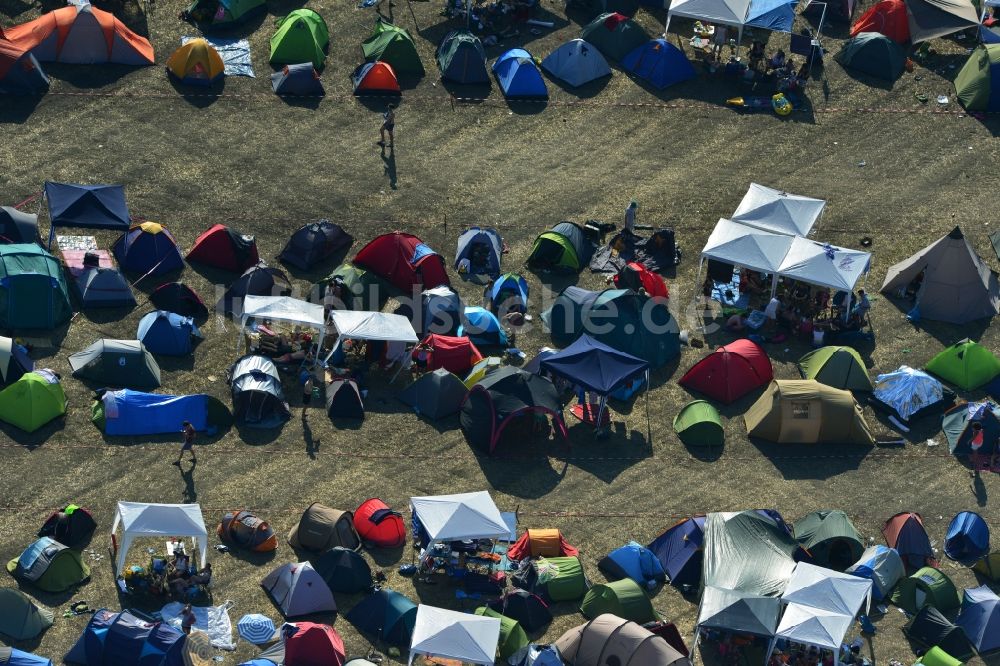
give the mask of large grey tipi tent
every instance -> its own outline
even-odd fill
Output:
[[[953,231],[902,262],[890,267],[880,291],[889,294],[906,290],[909,285],[919,283],[916,294],[916,306],[921,318],[959,324],[996,315],[1000,306],[1000,282],[997,275],[975,251],[958,226]]]

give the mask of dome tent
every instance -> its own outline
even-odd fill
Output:
[[[503,615],[488,606],[481,606],[475,609],[474,614],[479,616],[499,619],[501,623],[499,638],[497,646],[497,656],[502,660],[506,660],[516,652],[528,644],[529,640],[524,630],[517,621],[512,618]]]
[[[418,77],[423,76],[425,72],[411,36],[405,29],[378,18],[372,35],[362,43],[362,51],[366,62],[382,61],[389,64],[397,75],[401,77]]]
[[[587,236],[583,228],[576,223],[565,221],[556,225],[550,230],[542,233],[536,238],[526,263],[533,269],[566,272],[577,272],[589,264],[595,249],[594,244]]]
[[[228,511],[223,517],[216,530],[218,537],[224,542],[233,546],[253,552],[273,552],[277,547],[277,538],[273,530],[268,523],[244,508],[243,510]]]
[[[934,412],[939,412],[954,402],[955,393],[944,388],[941,382],[924,372],[904,365],[893,372],[877,375],[870,403],[875,407],[883,409],[902,421],[907,422]]]
[[[398,399],[412,407],[417,414],[433,420],[444,418],[460,411],[462,404],[468,391],[464,383],[453,373],[444,368],[439,368],[433,371],[425,373],[413,382],[398,395]]]
[[[170,77],[181,84],[192,85],[210,86],[218,82],[225,74],[224,62],[215,47],[203,38],[194,38],[181,45],[169,58],[166,65],[166,69]]]
[[[36,95],[47,91],[49,84],[49,79],[43,71],[40,64],[34,55],[29,51],[18,47],[5,39],[0,32],[0,94],[21,95]],[[0,225],[3,225],[3,218],[16,211],[7,207],[0,207]],[[22,240],[13,240],[13,242],[30,242],[34,239],[26,238]],[[3,237],[11,237],[6,233],[0,232]],[[18,215],[28,217],[28,214],[18,213]]]
[[[554,78],[559,79],[573,87],[577,87],[606,76],[610,76],[612,72],[605,59],[598,49],[583,39],[577,38],[564,43],[548,55],[541,63],[541,67]]]
[[[105,608],[94,613],[77,641],[63,659],[65,663],[90,666],[94,664],[123,663],[179,664],[184,662],[185,633],[164,622],[148,622],[127,611],[115,612]]]
[[[19,590],[8,588],[0,588],[0,634],[4,635],[15,641],[23,641],[33,639],[52,625],[54,617],[52,612],[35,604],[32,600]]]
[[[325,96],[325,91],[317,69],[310,63],[300,63],[285,66],[278,71],[271,74],[271,79],[273,92],[278,95],[297,96]]]
[[[973,390],[988,383],[1000,373],[1000,360],[986,347],[967,338],[948,347],[933,357],[924,367],[927,371],[964,390]]]
[[[269,61],[272,65],[310,63],[319,70],[323,67],[329,42],[329,33],[326,23],[319,14],[309,8],[298,8],[277,21],[277,29],[270,41],[270,54]]]
[[[316,553],[324,552],[338,545],[355,551],[361,547],[361,541],[353,526],[353,516],[351,512],[334,509],[315,502],[306,509],[299,521],[288,534],[288,542],[294,549]]]
[[[523,49],[515,48],[505,52],[492,64],[492,70],[505,97],[509,99],[548,99],[548,93],[543,79],[530,53]]]
[[[410,644],[417,614],[417,605],[401,593],[387,589],[378,589],[361,600],[346,614],[345,619],[356,627],[362,634],[391,645],[404,647]]]
[[[266,0],[194,0],[182,14],[183,19],[191,21],[204,31],[223,30],[229,29],[257,15],[266,12]]]
[[[26,213],[8,206],[0,206],[0,243],[4,244],[25,243],[38,243],[39,237],[37,215]],[[3,71],[4,65],[5,43],[0,35],[0,94],[4,89],[4,76]],[[7,77],[12,76],[8,70]]]
[[[500,598],[489,604],[492,609],[506,616],[515,620],[529,633],[534,633],[543,629],[552,622],[553,616],[547,605],[541,597],[526,590],[516,588],[509,591]]]
[[[800,371],[804,379],[814,379],[824,384],[839,389],[853,391],[870,391],[874,389],[863,361],[857,351],[850,347],[842,346],[825,346],[808,353],[797,361]]]
[[[654,87],[661,90],[673,85],[697,77],[694,68],[682,51],[662,38],[657,38],[637,47],[626,55],[620,63],[623,69],[646,81]]]
[[[540,595],[544,599],[550,602],[573,601],[583,598],[590,586],[579,558],[574,556],[565,557],[542,557],[523,561],[520,568],[512,577],[514,586],[529,592]]]
[[[406,543],[406,528],[400,513],[391,509],[381,500],[377,498],[370,498],[361,504],[354,512],[353,524],[357,533],[366,547],[385,548],[396,548]]]
[[[956,92],[959,101],[967,111],[993,111],[1000,110],[1000,44],[980,44],[974,49],[955,79]],[[998,81],[994,84],[993,77],[997,77]]]
[[[600,15],[583,28],[581,37],[600,51],[607,59],[617,62],[621,61],[627,55],[649,41],[649,35],[634,21],[623,14],[615,13],[606,13]]]
[[[403,232],[396,231],[378,236],[361,249],[352,261],[356,267],[370,271],[405,293],[410,293],[417,284],[423,289],[429,289],[437,286],[450,284],[443,258],[417,237]]]
[[[266,576],[261,583],[261,587],[266,591],[285,618],[293,618],[316,613],[335,612],[337,607],[331,590],[309,562],[282,564]]]
[[[46,592],[62,592],[70,589],[88,579],[90,575],[90,568],[82,561],[80,553],[61,544],[48,537],[41,537],[22,552],[20,556],[9,561],[6,568],[16,579],[29,583]]]
[[[505,273],[494,280],[486,295],[489,300],[489,309],[500,318],[512,312],[517,312],[523,314],[527,312],[529,289],[527,281],[519,273]]]
[[[184,264],[175,240],[165,226],[155,222],[146,221],[133,226],[115,241],[112,249],[114,256],[123,270],[145,276],[159,275],[182,269]]]
[[[69,364],[75,377],[101,383],[105,386],[140,390],[158,388],[161,382],[160,369],[153,356],[140,340],[123,340],[99,339],[83,350],[69,356]]]
[[[0,420],[15,426],[26,432],[33,432],[66,412],[67,400],[59,378],[50,370],[39,369],[22,375],[17,381],[0,391]]]
[[[693,366],[678,382],[681,386],[705,394],[710,398],[725,404],[730,404],[747,394],[769,383],[773,378],[773,370],[771,361],[763,347],[748,339],[741,339],[718,348]]]
[[[200,320],[207,318],[208,310],[201,298],[194,290],[180,282],[171,282],[162,284],[155,289],[149,297],[150,303],[160,310],[164,310],[184,316],[188,316]]]
[[[264,356],[247,355],[236,361],[228,371],[228,379],[231,390],[234,417],[248,426],[260,428],[270,428],[279,427],[290,418],[290,412],[283,393],[280,376],[274,363]]]
[[[910,41],[910,34],[907,7],[904,0],[880,0],[864,13],[851,27],[850,36],[854,37],[863,32],[871,32],[880,33],[888,37],[898,44],[904,44]]]
[[[872,589],[873,599],[881,601],[887,598],[897,583],[905,574],[905,568],[902,560],[896,550],[884,545],[874,545],[866,549],[859,560],[845,571],[853,575],[870,579],[873,583]]]
[[[302,226],[292,234],[278,258],[285,263],[305,271],[310,270],[317,264],[327,259],[340,250],[350,246],[353,242],[354,238],[340,226],[325,219],[321,219]]]
[[[879,33],[863,32],[846,41],[834,59],[847,69],[869,75],[876,78],[891,82],[896,81],[904,70],[905,53],[897,44],[887,37]]]
[[[360,64],[351,75],[354,94],[359,96],[368,95],[388,95],[393,96],[401,94],[401,91],[396,74],[393,69],[388,63],[378,61]]]
[[[293,291],[292,286],[284,272],[270,267],[264,262],[260,262],[249,268],[228,288],[220,302],[216,305],[216,309],[235,316],[242,316],[243,300],[246,296],[289,296]]]
[[[349,378],[341,378],[328,383],[326,387],[326,405],[327,413],[330,418],[363,419],[365,415],[364,404],[360,389],[356,380]]]
[[[36,244],[0,244],[0,327],[7,329],[51,329],[67,321],[72,313],[66,279],[58,260]]]
[[[27,350],[9,337],[0,336],[0,382],[5,386],[13,383],[26,373],[32,371],[34,366],[32,359],[28,355]]]
[[[973,656],[974,652],[968,638],[961,629],[950,621],[933,606],[925,605],[907,623],[902,631],[907,638],[927,649],[939,647],[951,655],[964,660],[968,660]]]
[[[260,261],[254,235],[243,234],[222,224],[214,224],[198,236],[186,258],[189,263],[198,263],[236,273],[242,273],[257,265]]]
[[[973,443],[981,437],[982,443],[978,447],[978,454],[984,456],[992,455],[1000,449],[1000,414],[998,408],[990,400],[976,403],[960,403],[950,408],[943,414],[941,426],[949,445],[950,452],[957,456],[968,456],[974,453]]]
[[[966,566],[971,566],[990,552],[990,528],[981,515],[974,512],[964,511],[958,513],[952,520],[949,525],[945,536],[944,551],[947,557]]]
[[[364,557],[357,552],[340,546],[336,546],[312,560],[312,564],[316,571],[322,578],[332,592],[353,594],[370,590],[373,582],[371,569]]]
[[[838,510],[820,510],[808,514],[794,524],[795,539],[812,555],[812,563],[837,571],[844,571],[861,557],[864,549],[862,538],[846,514]]]
[[[479,306],[466,306],[462,314],[462,323],[457,330],[457,337],[467,337],[475,345],[482,348],[497,347],[506,347],[508,343],[507,334],[495,314],[486,309]]]
[[[908,567],[916,568],[935,564],[934,551],[932,547],[920,514],[912,512],[901,512],[893,516],[886,521],[882,529],[882,533],[887,545],[896,550]]]
[[[666,576],[661,563],[653,552],[634,541],[630,542],[612,551],[598,562],[598,568],[611,581],[629,578],[638,585],[650,589],[665,582]]]
[[[891,595],[891,599],[893,604],[911,613],[915,613],[926,605],[933,606],[943,613],[956,609],[960,606],[960,602],[957,591],[952,581],[941,571],[932,567],[923,567],[910,576],[901,580]]]
[[[86,542],[93,533],[97,525],[91,513],[88,509],[73,504],[69,504],[60,510],[52,513],[36,535],[40,537],[47,536],[51,537],[60,543],[72,548],[76,547]]]
[[[74,287],[82,308],[105,307],[131,307],[136,305],[136,301],[128,282],[118,270],[113,268],[95,268],[91,267],[84,270],[74,281]]]
[[[479,38],[465,30],[456,30],[446,34],[437,49],[436,56],[442,79],[461,84],[489,84],[485,51]]]
[[[504,247],[503,241],[498,231],[492,228],[476,227],[469,227],[458,238],[454,267],[461,272],[463,260],[467,260],[468,273],[474,275],[488,275],[495,278],[499,275]]]
[[[649,598],[636,582],[630,578],[624,578],[610,583],[594,585],[586,594],[580,606],[581,613],[586,617],[592,619],[607,613],[639,623],[643,623],[658,619]]]
[[[199,330],[194,324],[193,319],[162,310],[158,310],[146,314],[139,322],[136,335],[137,339],[152,353],[170,356],[184,356],[192,352],[192,338],[202,338]]]
[[[720,446],[724,444],[725,433],[718,411],[709,402],[702,400],[696,400],[686,404],[678,413],[674,419],[673,424],[674,429],[683,443],[689,446]]]

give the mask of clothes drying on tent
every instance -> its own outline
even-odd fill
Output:
[[[541,597],[526,590],[518,589],[512,589],[501,597],[493,601],[488,605],[495,611],[515,620],[529,633],[534,633],[543,629],[552,622],[553,616],[546,603]]]
[[[989,526],[980,514],[970,511],[959,512],[951,521],[946,532],[943,551],[948,558],[970,567],[990,552],[990,533]]]
[[[261,586],[268,594],[285,617],[292,618],[316,613],[335,612],[337,608],[332,592],[321,577],[309,562],[281,564],[262,580]]]
[[[112,248],[113,254],[123,270],[145,276],[159,275],[182,269],[184,263],[174,238],[165,226],[155,222],[143,222],[129,228],[129,230],[117,239]]]
[[[349,378],[338,378],[326,384],[326,407],[328,416],[332,419],[340,418],[351,419],[363,419],[365,414],[363,398],[356,380]]]
[[[180,46],[169,58],[166,65],[166,70],[172,79],[184,85],[192,85],[211,86],[218,82],[225,75],[223,59],[213,45],[203,38],[194,38]]]
[[[468,390],[462,380],[452,372],[442,367],[423,374],[414,381],[398,395],[398,399],[404,403],[411,406],[417,414],[433,420],[437,420],[459,412]]]
[[[723,446],[725,438],[725,434],[720,415],[714,406],[703,400],[695,400],[686,404],[674,418],[673,427],[680,440],[687,446]]]
[[[487,606],[481,606],[475,609],[474,615],[499,619],[501,623],[500,632],[497,647],[497,655],[501,661],[507,660],[512,655],[527,645],[529,640],[525,631],[515,619],[507,617]]]
[[[73,504],[69,504],[54,512],[48,517],[37,534],[38,537],[48,536],[68,547],[73,548],[85,543],[91,536],[98,525],[89,509]]]
[[[847,69],[887,81],[892,82],[899,78],[904,70],[905,53],[897,44],[887,37],[879,33],[861,32],[847,41],[836,55],[835,60]]]
[[[0,245],[0,327],[7,329],[51,329],[67,321],[72,313],[69,295],[64,273],[57,259],[35,243]]]
[[[657,38],[637,47],[627,54],[621,61],[622,68],[647,82],[657,89],[661,90],[681,82],[695,78],[697,74],[690,62],[681,50],[663,38]]]
[[[459,335],[458,331],[463,322],[463,316],[464,306],[459,295],[451,287],[442,285],[421,292],[419,311],[415,312],[412,322],[415,331],[419,330],[423,334],[431,333],[450,336]]]
[[[598,16],[582,29],[581,38],[598,49],[607,59],[617,62],[621,61],[628,54],[649,41],[650,37],[637,23],[623,14],[615,13],[606,13]]]
[[[450,81],[461,84],[488,84],[489,80],[486,65],[486,54],[481,42],[478,37],[465,30],[456,30],[446,34],[436,51],[436,58],[443,80]]]
[[[260,260],[254,235],[243,234],[222,224],[214,224],[198,236],[186,258],[189,263],[196,263],[236,273],[242,273],[257,265]]]
[[[406,540],[406,530],[404,522],[400,513],[391,509],[381,500],[377,498],[370,498],[364,502],[354,511],[353,522],[355,529],[363,543],[368,547],[385,548],[395,548],[403,545]]]
[[[188,20],[197,25],[204,31],[229,29],[255,16],[266,12],[266,0],[194,0],[181,15],[184,20]]]
[[[509,344],[507,334],[495,314],[484,308],[477,306],[466,306],[462,314],[462,323],[457,330],[457,336],[469,338],[473,344],[479,347],[505,347]]]
[[[485,297],[491,311],[499,317],[503,317],[509,313],[516,312],[523,314],[527,312],[529,289],[527,281],[518,273],[506,273],[493,280],[486,290]]]
[[[299,63],[285,66],[278,71],[271,74],[271,79],[273,92],[278,95],[299,96],[325,96],[325,91],[319,73],[311,63]]]
[[[638,624],[611,614],[604,614],[596,617],[589,622],[568,630],[554,643],[566,663],[576,666],[604,666],[615,661],[623,666],[636,666],[650,664],[661,666],[690,666],[691,661],[662,639]]]
[[[361,540],[353,526],[353,514],[349,511],[342,511],[314,502],[305,510],[297,523],[288,533],[288,543],[295,549],[319,554],[338,545],[355,551],[361,547]]]
[[[560,80],[573,87],[578,87],[595,80],[611,75],[611,70],[605,58],[597,48],[583,39],[576,38],[562,44],[549,54],[541,63],[541,67],[553,77]]]
[[[366,596],[360,601],[345,615],[345,619],[357,628],[359,632],[379,642],[400,647],[408,647],[412,637],[418,606],[402,593],[387,589],[379,589]]]
[[[230,511],[225,514],[216,529],[217,536],[225,543],[233,547],[257,553],[273,552],[278,547],[277,537],[269,523],[247,509]]]
[[[835,571],[844,571],[854,564],[863,554],[864,545],[860,535],[846,514],[839,510],[821,510],[810,513],[794,523],[794,537],[811,556],[808,561]]]
[[[136,305],[136,301],[128,282],[122,274],[115,268],[106,268],[92,267],[84,269],[79,275],[74,275],[73,284],[82,308],[112,307],[130,307]]]
[[[908,567],[917,568],[935,564],[934,552],[920,514],[912,512],[902,512],[896,514],[887,520],[882,529],[882,533],[887,545],[896,550]]]
[[[362,555],[353,550],[337,546],[313,559],[312,564],[332,592],[347,593],[357,593],[369,591],[373,582],[371,569]]]
[[[250,427],[269,428],[279,427],[290,418],[290,412],[283,393],[280,376],[276,367],[271,360],[263,356],[247,355],[236,361],[229,369],[227,379],[231,389],[234,418]]]
[[[28,583],[41,590],[54,593],[67,591],[87,580],[90,575],[90,569],[82,560],[79,552],[55,541],[49,537],[41,537],[25,549],[20,556],[9,561],[6,566],[7,571],[20,581]]]
[[[469,338],[431,334],[422,339],[413,352],[411,357],[420,365],[422,358],[427,370],[444,369],[457,375],[463,375],[477,363],[483,360],[483,356]],[[421,355],[426,351],[426,358]]]
[[[56,62],[72,64],[93,64],[112,63],[137,66],[150,65],[154,63],[153,47],[147,39],[135,33],[111,13],[95,8],[86,0],[75,0],[67,6],[49,12],[32,21],[4,29],[6,39],[21,50],[30,51],[40,62]]]
[[[220,302],[216,305],[216,309],[235,316],[242,316],[243,306],[243,301],[246,296],[289,296],[292,292],[292,286],[285,273],[278,269],[267,266],[263,261],[248,269],[228,288]]]
[[[633,541],[612,551],[598,562],[598,568],[609,580],[613,581],[628,578],[643,588],[652,589],[657,585],[664,583],[666,579],[666,575],[659,560],[653,552]]]
[[[905,567],[899,553],[893,548],[882,545],[872,545],[865,550],[859,560],[844,572],[869,579],[873,582],[872,593],[874,601],[881,601],[888,598],[892,590],[901,578],[905,577]]]
[[[909,24],[907,6],[905,0],[880,0],[865,12],[851,27],[850,36],[854,37],[863,32],[881,33],[900,45],[910,42]]]
[[[403,232],[396,231],[377,237],[360,250],[353,261],[354,266],[369,270],[404,292],[410,293],[417,284],[423,289],[450,284],[443,258],[417,237]]]
[[[538,236],[533,245],[527,261],[528,266],[536,270],[547,270],[564,272],[577,272],[588,265],[596,247],[582,227],[572,222],[564,221]]]
[[[319,70],[323,67],[329,43],[329,31],[324,19],[316,12],[307,8],[300,8],[292,11],[286,16],[278,20],[276,32],[270,39],[270,54],[269,61],[272,65],[310,63]]]
[[[459,274],[472,275],[487,275],[495,278],[500,274],[501,260],[504,249],[503,241],[498,231],[492,228],[472,227],[463,231],[458,240],[454,265]]]
[[[127,610],[116,612],[101,608],[92,615],[76,643],[63,658],[65,663],[86,666],[109,663],[134,663],[180,664],[184,662],[186,636],[181,630],[162,622],[147,622]]]
[[[8,588],[0,588],[0,634],[10,638],[15,641],[25,641],[35,638],[52,625],[54,616],[52,612],[33,603],[31,599],[19,590]],[[4,648],[0,647],[0,664],[5,664],[3,653]]]
[[[967,338],[948,347],[933,357],[924,367],[927,371],[956,386],[967,391],[975,389],[988,383],[1000,374],[1000,360],[986,347]]]
[[[505,52],[492,64],[492,70],[505,97],[509,99],[548,99],[548,94],[544,80],[530,53],[523,49],[515,48]]]
[[[140,389],[155,388],[161,385],[160,368],[153,357],[140,340],[118,340],[102,338],[96,341],[82,351],[71,354],[68,358],[74,377],[100,383],[106,386]]]
[[[49,86],[49,79],[45,74],[37,58],[30,52],[6,40],[3,33],[0,33],[0,94],[19,95],[37,95],[46,92]],[[17,212],[7,207],[0,207],[0,236],[6,237],[4,222],[5,215],[9,218],[10,211]],[[30,240],[12,240],[6,242],[34,242]]]
[[[161,310],[157,310],[144,315],[138,325],[136,337],[151,353],[169,356],[184,356],[192,352],[193,338],[202,338],[201,333],[194,323],[192,318]]]
[[[575,557],[579,555],[578,549],[569,544],[558,529],[535,529],[529,528],[517,541],[510,545],[507,550],[508,559],[516,562],[527,558],[550,557]]]
[[[981,656],[990,653],[1000,648],[1000,597],[987,586],[983,586],[964,590],[960,613],[955,621]],[[949,651],[950,654],[960,657],[964,656]]]
[[[955,625],[933,606],[925,605],[907,623],[902,631],[907,638],[927,649],[938,647],[954,657],[965,660],[973,656],[972,646],[961,628]]]
[[[957,456],[968,456],[975,454],[986,458],[1000,451],[1000,408],[993,401],[969,403],[960,403],[948,409],[942,417],[942,430],[948,442],[950,452]]]
[[[360,64],[351,75],[354,94],[359,96],[370,95],[400,95],[401,91],[396,75],[392,67],[387,63],[379,61]]]
[[[853,444],[874,445],[874,438],[861,409],[850,392],[833,388],[812,380],[773,380],[761,396],[743,416],[749,436],[780,443],[821,444]]]
[[[57,375],[50,370],[40,369],[23,374],[19,379],[0,391],[0,421],[8,423],[26,432],[33,432],[66,412],[67,400],[62,386]]]
[[[376,22],[373,34],[362,43],[362,50],[365,60],[369,62],[381,61],[389,64],[397,75],[403,77],[416,77],[423,76],[425,72],[414,44],[413,40],[408,31],[400,27],[379,18]]]
[[[870,404],[889,412],[904,422],[912,420],[931,413],[942,411],[954,402],[955,394],[943,386],[941,382],[922,371],[904,365],[894,371],[876,376]]]
[[[161,284],[149,296],[150,303],[158,309],[167,311],[201,320],[206,319],[208,315],[207,307],[195,291],[183,283],[175,282]]]
[[[891,596],[892,603],[910,613],[914,614],[926,605],[933,606],[944,614],[961,606],[957,591],[952,581],[939,569],[928,566],[919,569],[912,575],[902,579],[894,590]]]
[[[33,371],[34,365],[26,348],[16,343],[13,339],[0,335],[0,382],[5,386],[15,382],[26,373]]]
[[[324,219],[304,225],[294,232],[278,257],[284,262],[302,270],[310,270],[316,265],[326,260],[340,250],[349,247],[353,242],[354,238],[340,226]]]
[[[165,434],[177,434],[180,430],[180,424],[187,420],[197,432],[215,432],[216,428],[209,423],[208,409],[209,397],[204,394],[182,395],[171,395],[139,392],[128,389],[100,391],[100,396],[93,404],[91,420],[98,429],[110,436],[127,436]]]
[[[770,358],[762,347],[749,339],[741,339],[718,348],[693,366],[678,382],[681,386],[696,391],[724,404],[730,404],[747,394],[769,383],[773,378],[773,370]]]
[[[874,389],[863,361],[857,351],[850,347],[842,346],[825,346],[808,353],[797,361],[803,379],[813,379],[821,383],[838,389],[852,391],[870,391]]]
[[[0,244],[31,243],[38,243],[40,239],[36,214],[29,214],[8,206],[0,206]],[[0,93],[3,89],[3,56],[4,42],[0,37]]]

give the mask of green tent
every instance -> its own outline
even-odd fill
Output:
[[[597,17],[582,30],[581,38],[596,48],[609,60],[620,61],[629,53],[648,42],[650,38],[643,28],[634,21],[620,14],[614,13],[604,13]]]
[[[416,77],[424,75],[424,69],[411,36],[406,30],[378,18],[373,35],[362,43],[362,51],[367,62],[380,61],[388,63],[399,77],[410,76]]]
[[[675,431],[683,443],[689,446],[721,446],[724,442],[724,429],[718,412],[713,405],[703,400],[697,400],[687,403],[674,418],[673,425]]]
[[[993,95],[992,74],[1000,69],[1000,44],[981,44],[975,48],[958,74],[954,81],[958,100],[968,111],[993,111],[1000,110],[1000,95]]]
[[[963,662],[949,654],[939,647],[935,646],[926,652],[914,665],[923,664],[923,666],[962,666]]]
[[[607,613],[641,624],[659,619],[652,606],[650,599],[638,584],[629,577],[609,583],[596,585],[588,591],[580,607],[582,614],[589,619],[593,619],[600,615]]]
[[[965,339],[948,347],[929,361],[925,367],[926,371],[964,390],[972,390],[989,382],[1000,373],[1000,360],[986,347],[968,339]]]
[[[845,42],[842,48],[835,57],[836,61],[846,68],[891,82],[896,80],[902,74],[906,57],[901,47],[881,33],[863,32]]]
[[[582,269],[580,260],[570,239],[552,230],[541,233],[536,239],[532,247],[530,257],[542,252],[546,245],[553,247],[549,251],[555,259],[548,268],[555,270],[576,272]]]
[[[11,244],[0,246],[0,328],[11,329],[51,329],[67,321],[72,313],[67,285],[61,265],[53,256],[36,244]]]
[[[324,63],[326,50],[329,44],[329,35],[327,25],[319,14],[310,9],[299,8],[277,21],[277,30],[270,40],[270,64],[297,64],[311,62],[315,68],[321,69]]]
[[[340,284],[344,293],[339,299],[341,302],[336,304],[336,308],[347,309],[357,311],[380,311],[388,295],[388,288],[378,276],[349,262],[345,262],[336,268],[326,277],[315,285],[311,301],[316,302],[323,302],[324,296],[327,286],[336,283]]]
[[[901,580],[891,595],[891,602],[910,613],[915,613],[926,605],[933,606],[943,613],[958,608],[960,604],[959,596],[953,583],[944,573],[937,569],[930,567],[923,567],[911,576]]]
[[[80,552],[70,549],[48,537],[42,537],[29,546],[20,556],[9,561],[5,567],[16,579],[29,583],[46,592],[63,592],[85,581],[90,575],[90,568],[82,561]]]
[[[815,564],[839,571],[844,571],[860,559],[864,551],[864,542],[848,516],[841,510],[821,510],[810,513],[794,523],[794,534],[796,539],[812,556]]]
[[[580,560],[576,557],[553,557],[551,558],[539,558],[533,565],[537,575],[536,589],[542,589],[548,598],[555,602],[562,601],[570,601],[582,598],[587,590],[587,582]]]
[[[35,605],[25,594],[18,590],[10,588],[0,588],[0,633],[16,641],[21,641],[33,639],[53,624],[53,613],[47,609]]]
[[[808,353],[799,359],[798,365],[803,378],[812,379],[835,388],[852,391],[873,391],[873,386],[863,360],[855,349],[845,346],[825,346]]]
[[[202,26],[202,28],[225,29],[246,20],[256,14],[266,12],[266,0],[195,0],[186,10],[187,15],[196,23]]]
[[[15,426],[27,432],[33,432],[52,420],[65,413],[67,402],[63,388],[55,374],[45,369],[25,374],[17,381],[0,392],[0,420]]]
[[[524,630],[518,622],[512,618],[503,615],[488,607],[482,606],[475,610],[476,615],[493,618],[499,618],[501,626],[498,644],[498,655],[505,663],[510,656],[530,643]]]

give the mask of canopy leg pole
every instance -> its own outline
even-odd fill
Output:
[[[646,383],[645,398],[645,407],[647,422],[647,438],[650,448],[652,447],[651,425],[649,405],[650,379],[649,372],[647,369],[645,379]]]

